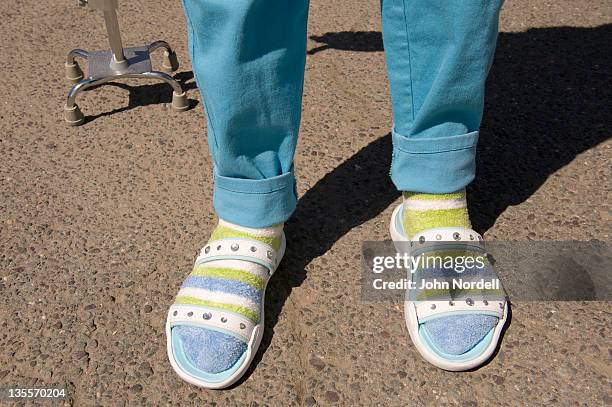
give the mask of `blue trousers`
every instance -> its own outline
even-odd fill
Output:
[[[196,80],[203,99],[208,123],[208,140],[214,163],[214,208],[222,219],[248,227],[262,227],[284,222],[295,209],[297,199],[293,163],[300,122],[305,59],[308,0],[183,0],[188,23],[190,53]],[[463,188],[474,178],[476,146],[483,108],[484,86],[495,49],[501,0],[381,0],[383,36],[391,93],[394,122],[392,131],[393,155],[390,176],[398,190],[430,193],[449,193]]]

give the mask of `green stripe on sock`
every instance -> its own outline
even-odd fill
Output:
[[[259,317],[257,313],[250,309],[243,307],[234,305],[199,299],[194,297],[188,296],[177,296],[175,303],[180,304],[197,305],[215,308],[236,313],[244,316],[256,324],[258,323]]]
[[[257,240],[262,242],[271,246],[278,251],[281,245],[281,236],[270,237],[264,236],[258,236],[244,232],[224,226],[219,225],[213,232],[209,240],[209,243],[219,239],[234,238],[241,238]]]
[[[207,267],[204,265],[195,267],[190,276],[197,276],[218,278],[239,281],[250,285],[262,291],[266,284],[263,279],[257,276],[245,271],[227,268],[211,267]]]
[[[429,200],[434,200],[438,201],[443,200],[449,200],[465,198],[466,196],[465,190],[461,190],[463,191],[458,191],[453,193],[443,194],[429,194],[404,191],[403,194],[404,199]]]
[[[414,211],[404,208],[403,213],[403,226],[408,236],[412,237],[421,231],[435,228],[456,227],[471,228],[468,212],[467,208],[462,208],[424,211]]]

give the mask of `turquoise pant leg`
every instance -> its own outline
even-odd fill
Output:
[[[284,222],[294,210],[297,198],[293,170],[293,158],[299,129],[306,48],[308,0],[182,0],[188,23],[190,50],[195,77],[204,102],[208,123],[208,141],[214,163],[214,208],[221,218],[247,227],[262,227]]]
[[[399,190],[429,193],[449,193],[463,188],[474,178],[476,145],[482,116],[485,82],[492,60],[496,43],[499,16],[502,0],[469,0],[459,1],[437,0],[381,0],[383,34],[391,92],[394,121],[392,136],[394,146],[390,177]]]

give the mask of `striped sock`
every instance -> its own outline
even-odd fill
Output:
[[[418,233],[427,229],[451,227],[471,228],[467,206],[465,189],[453,193],[443,194],[429,194],[409,192],[403,192],[403,226],[407,235],[412,238]],[[445,353],[452,355],[460,355],[467,352],[479,343],[496,324],[497,318],[486,315],[476,314],[472,315],[450,315],[431,320],[422,324],[423,329],[434,344]],[[438,294],[444,296],[446,293],[424,292],[419,293],[423,296]],[[437,251],[435,255],[441,255]]]
[[[467,207],[466,196],[465,190],[461,190],[453,193],[443,194],[429,194],[410,192],[403,192],[404,203],[403,204],[403,226],[405,231],[409,238],[411,238],[418,233],[428,229],[448,227],[458,227],[471,228]]]
[[[217,260],[196,265],[181,287],[175,302],[179,304],[199,305],[240,314],[257,324],[260,318],[260,307],[268,277],[268,268],[252,262],[240,260]],[[233,336],[204,328],[185,326],[175,328],[182,341],[187,354],[195,366],[208,373],[217,373],[227,370],[237,362],[247,348],[247,344]],[[219,224],[210,237],[209,244],[222,239],[233,238],[247,238],[262,241],[277,250],[281,247],[282,224],[266,228],[253,229],[244,227],[220,220]]]

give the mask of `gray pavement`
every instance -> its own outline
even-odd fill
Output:
[[[162,37],[176,47],[182,66],[179,73],[197,107],[180,114],[167,108],[170,92],[166,86],[136,82],[89,91],[78,101],[88,118],[84,127],[65,127],[60,110],[69,85],[63,78],[63,59],[70,48],[100,49],[107,47],[101,15],[77,8],[72,0],[52,2],[7,0],[1,5],[0,215],[0,386],[56,386],[69,388],[68,405],[437,405],[608,405],[612,402],[610,375],[610,304],[605,302],[516,302],[512,321],[495,360],[480,369],[464,373],[443,372],[422,360],[409,340],[400,303],[361,301],[359,264],[361,241],[387,239],[387,223],[398,196],[388,179],[391,119],[377,0],[312,1],[302,128],[296,163],[301,201],[287,228],[289,245],[285,260],[267,289],[265,338],[251,369],[240,384],[227,391],[205,391],[180,381],[166,360],[163,326],[166,310],[217,220],[211,208],[211,160],[208,156],[202,108],[188,61],[184,18],[179,1],[123,1],[119,13],[126,45],[139,45]],[[609,89],[611,21],[609,1],[548,1],[508,0],[503,8],[497,58],[490,77],[478,159],[479,177],[470,188],[470,208],[476,228],[491,240],[610,240],[610,198],[611,160]]]

